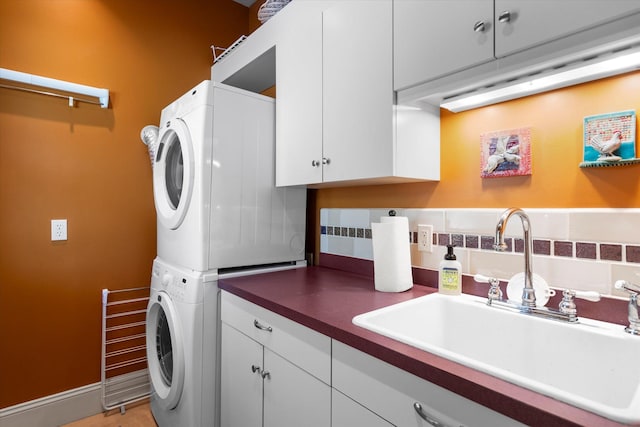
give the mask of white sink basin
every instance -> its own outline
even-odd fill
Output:
[[[485,306],[486,299],[466,295],[456,296],[432,294],[353,317],[353,323],[367,329],[473,368],[620,422],[628,423],[640,421],[640,337],[624,333],[624,326],[582,318],[578,324],[571,324],[529,316],[502,308]]]

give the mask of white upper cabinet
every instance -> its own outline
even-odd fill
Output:
[[[298,185],[322,181],[322,167],[312,167],[312,161],[322,159],[322,41],[322,10],[314,7],[310,3],[309,7],[299,7],[290,9],[290,18],[284,24],[288,28],[277,41],[276,52],[276,186]],[[285,8],[300,6],[294,2]]]
[[[277,132],[277,185],[295,185],[326,186],[400,182],[439,179],[439,110],[398,110],[394,104],[393,75],[393,37],[392,0],[356,1],[341,0],[326,8],[321,15],[321,47],[318,51],[322,61],[318,69],[312,66],[319,58],[314,56],[313,63],[305,64],[306,72],[315,78],[320,77],[321,100],[308,96],[296,106],[292,103],[286,114],[278,118],[278,125],[290,129],[290,133]],[[311,118],[313,125],[308,125],[303,116],[317,107],[322,111]],[[301,62],[298,55],[286,53],[286,57],[297,64]],[[316,28],[317,22],[314,17],[306,28]],[[290,66],[278,60],[278,71]],[[322,125],[320,133],[315,126],[317,119],[321,119]],[[278,103],[282,94],[278,83]],[[288,112],[303,107],[292,116]],[[317,45],[312,36],[314,50]],[[289,87],[292,83],[283,81]]]
[[[595,29],[640,12],[640,0],[428,0],[394,0],[394,90],[401,90],[485,63],[526,51],[528,60],[557,52],[564,56],[574,47],[583,48],[616,38],[612,33],[625,30],[624,25],[599,32]],[[564,42],[545,49],[531,50],[559,40]]]
[[[467,0],[461,1],[453,0],[394,0],[393,12],[394,20],[394,88],[399,90],[419,82],[429,80],[446,74],[453,70],[462,69],[493,60],[494,51],[493,0]]]
[[[392,35],[392,4],[390,0],[361,2],[348,1],[325,10],[323,14],[323,42],[322,51],[323,101],[322,106],[323,128],[323,182],[329,182],[371,178],[393,175],[393,138]]]
[[[640,0],[608,0],[604,1],[588,0],[495,0],[495,33],[496,39],[495,54],[498,58],[588,29],[640,11]]]

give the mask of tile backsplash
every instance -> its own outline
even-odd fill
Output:
[[[397,209],[397,208],[380,209],[320,209],[320,252],[372,260],[371,222],[379,222],[381,216],[387,216],[391,209],[395,210],[398,216],[408,216],[412,266],[436,270],[446,251],[446,244],[456,244],[455,252],[463,268],[463,273],[471,275],[478,273],[506,280],[524,270],[523,250],[524,250],[523,232],[520,218],[514,216],[509,221],[506,232],[507,252],[494,252],[495,227],[504,209]],[[613,288],[614,282],[620,279],[640,283],[640,209],[524,209],[530,219],[533,240],[533,271],[545,278],[551,287],[597,291],[604,295],[628,298],[628,295]],[[433,225],[433,252],[418,252],[417,229],[419,224]]]

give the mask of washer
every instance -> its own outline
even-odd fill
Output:
[[[275,103],[271,98],[206,80],[162,110],[153,173],[154,198],[157,215],[157,251],[160,258],[173,265],[185,267],[195,271],[208,271],[213,269],[298,261],[304,259],[304,243],[306,204],[306,189],[302,187],[275,188]]]
[[[151,387],[151,410],[159,427],[189,426],[194,427],[217,425],[216,417],[219,412],[217,407],[218,397],[216,368],[219,360],[217,340],[219,336],[217,274],[195,272],[170,265],[157,258],[153,262],[150,297],[147,309],[146,338],[147,357]]]

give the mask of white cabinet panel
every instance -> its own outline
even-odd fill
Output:
[[[336,390],[332,388],[332,418],[331,427],[352,427],[356,426],[377,427],[392,427],[393,425],[358,403]]]
[[[263,382],[260,372],[263,366],[263,350],[261,345],[226,324],[222,323],[221,330],[221,427],[262,427],[262,409]],[[258,369],[253,370],[252,365]]]
[[[393,98],[392,75],[392,2],[388,0],[373,1],[345,1],[323,12],[323,60],[322,64],[323,84],[323,156],[330,162],[323,167],[323,181],[328,182],[389,176],[393,175]]]
[[[330,386],[318,380],[268,349],[265,349],[265,368],[270,374],[264,379],[264,427],[302,426],[309,427],[327,427],[331,425],[331,390]]]
[[[427,94],[435,88],[455,92],[457,86],[461,88],[472,86],[474,81],[490,79],[497,73],[507,72],[518,75],[518,69],[527,69],[541,62],[551,61],[559,65],[569,56],[588,50],[584,55],[593,55],[592,49],[606,50],[609,43],[633,36],[632,28],[638,20],[631,17],[640,13],[640,0],[455,0],[394,0],[394,90],[408,92],[421,92],[422,85]]]
[[[394,31],[394,89],[399,90],[444,75],[452,71],[467,68],[493,59],[494,49],[493,0],[465,0],[461,1],[443,0],[394,0],[393,9]],[[476,25],[484,25],[484,30],[474,30]]]
[[[438,420],[446,425],[465,426],[523,426],[520,423],[454,393],[334,340],[333,345],[332,380],[333,387],[370,409],[393,424],[399,426],[427,426],[427,422],[422,420],[414,408],[414,403],[419,403],[430,418]]]
[[[583,0],[495,0],[495,27],[496,39],[495,54],[498,58],[588,29],[640,11],[640,2],[636,0],[609,0],[605,1]],[[500,15],[506,12],[510,13],[509,22],[499,22]]]
[[[322,167],[312,167],[312,161],[322,159],[322,11],[310,1],[301,5],[291,4],[286,7],[296,6],[295,13],[286,22],[286,30],[279,36],[276,51],[276,185],[298,185],[322,181]]]

